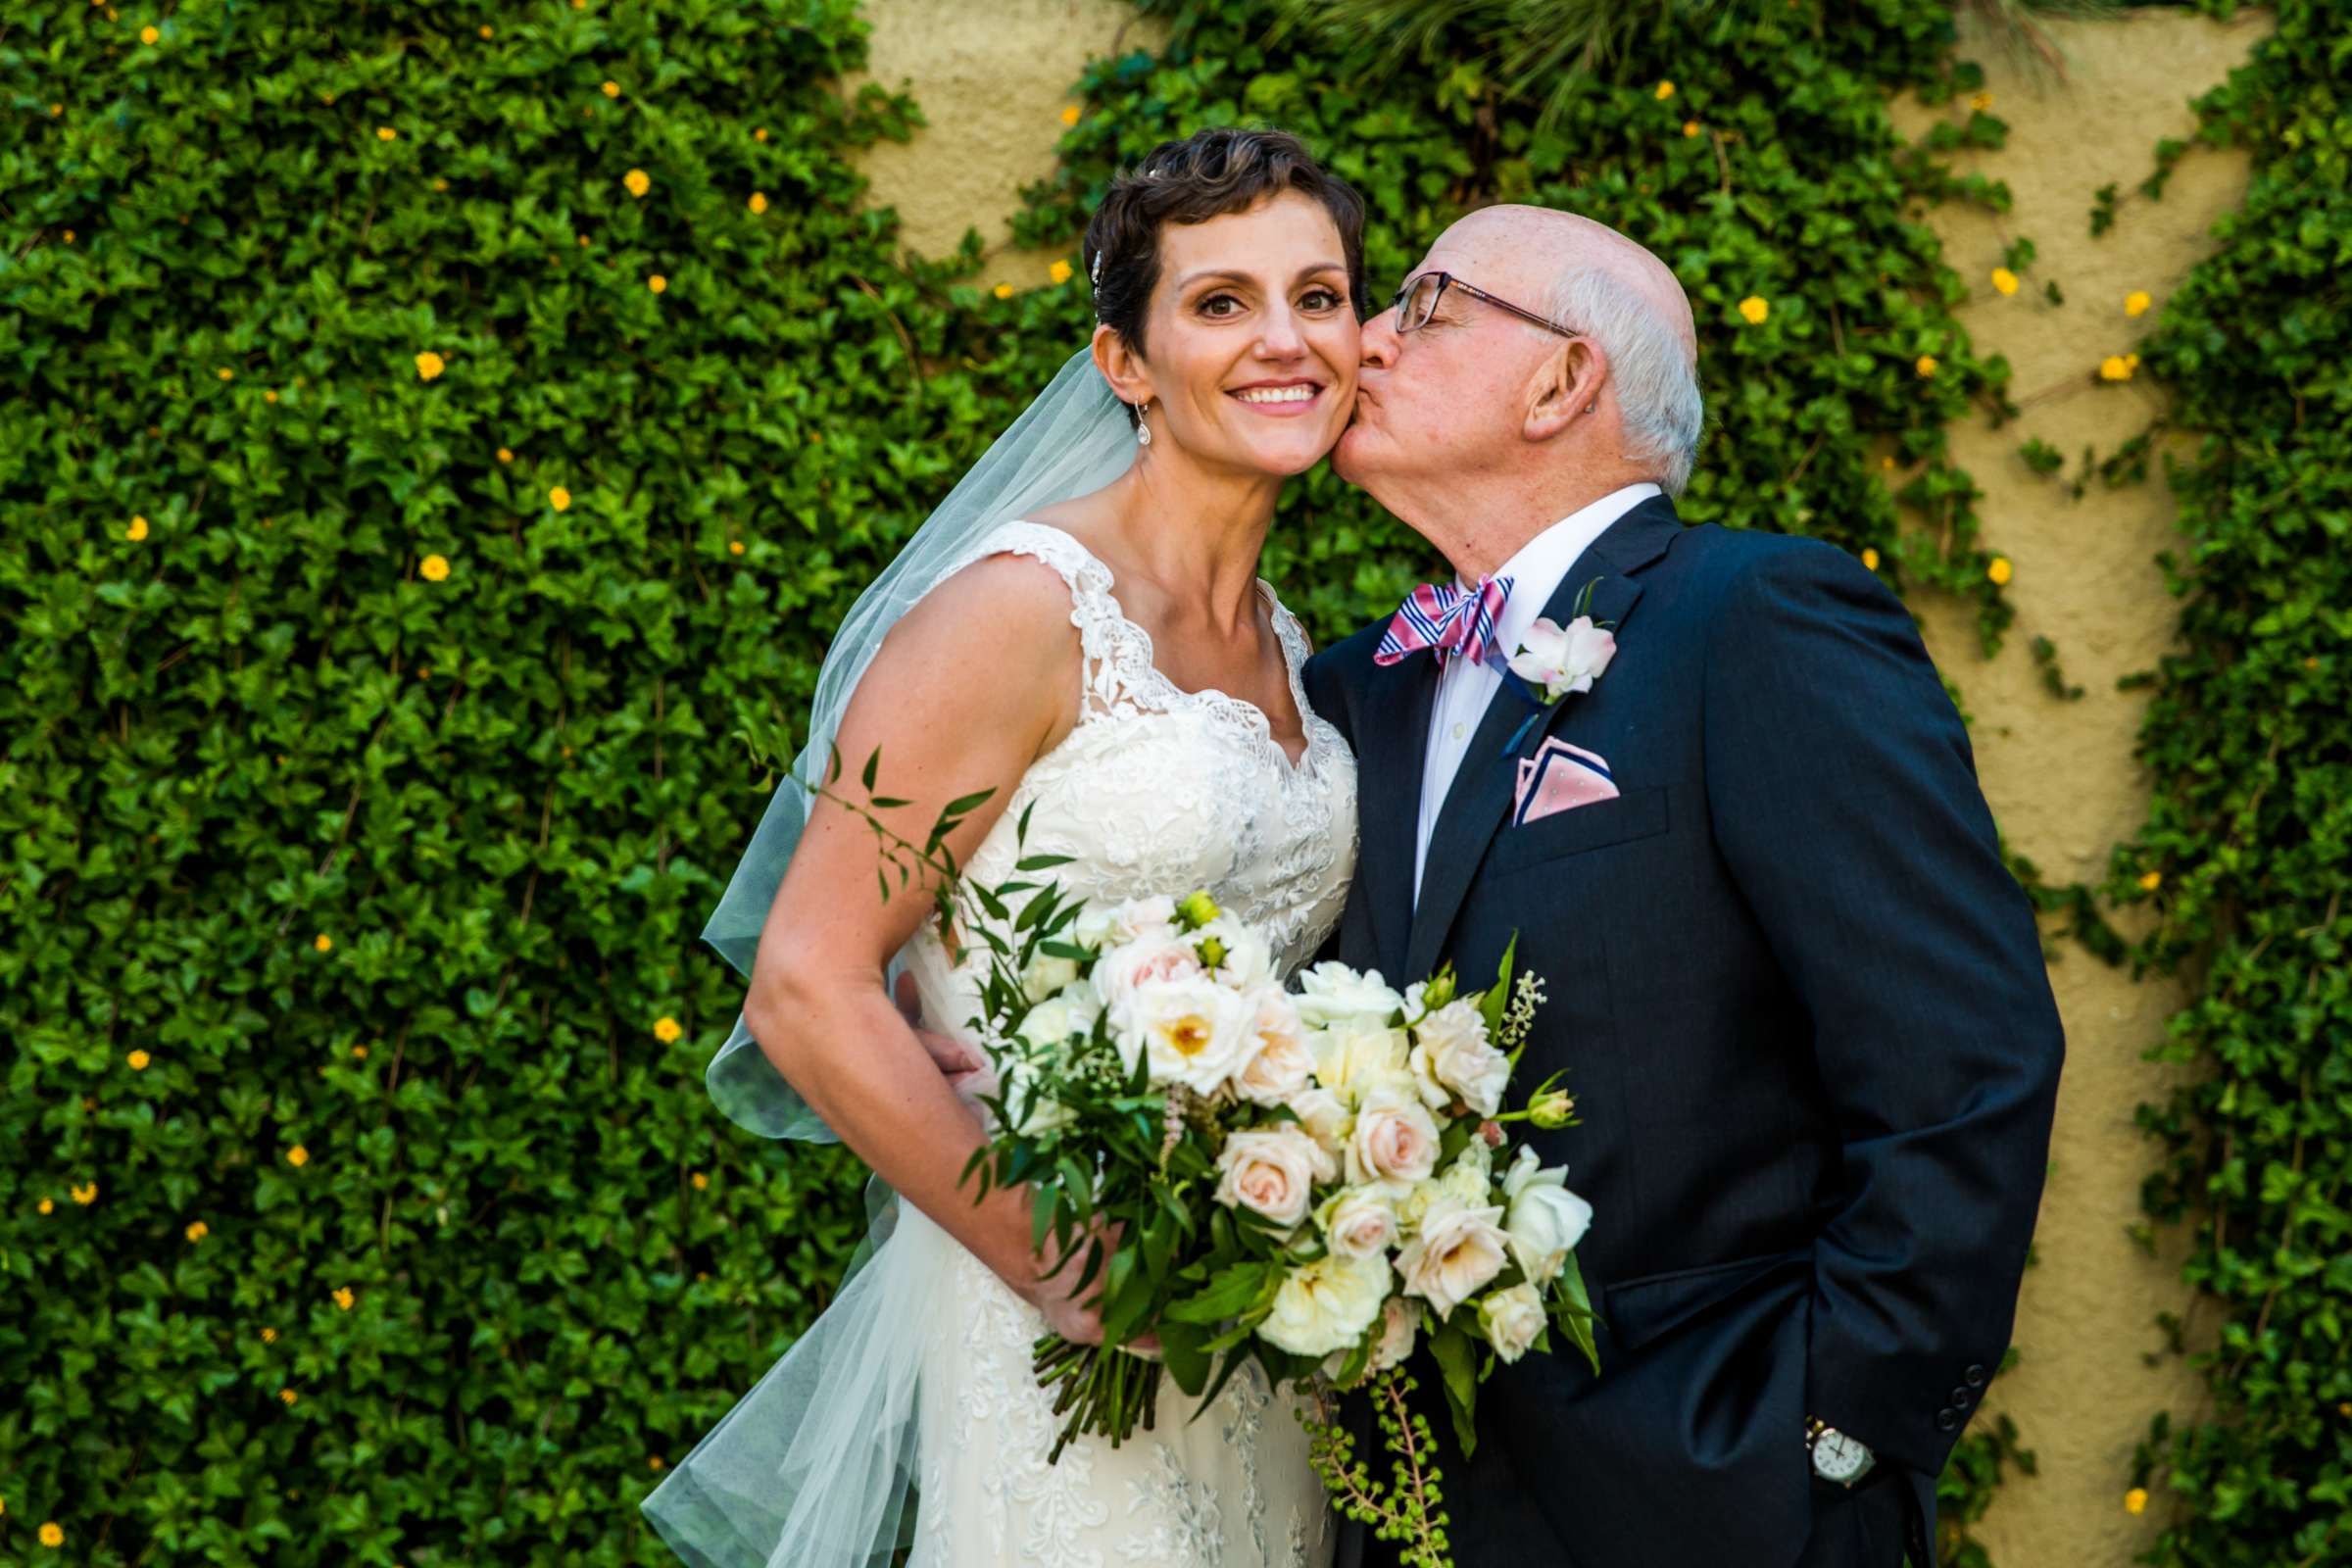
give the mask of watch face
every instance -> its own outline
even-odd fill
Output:
[[[1857,1441],[1834,1429],[1824,1429],[1816,1440],[1812,1451],[1814,1470],[1826,1480],[1841,1483],[1853,1481],[1868,1467],[1869,1450]]]

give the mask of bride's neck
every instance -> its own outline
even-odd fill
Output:
[[[1119,547],[1130,567],[1181,602],[1204,605],[1216,622],[1231,629],[1254,620],[1257,612],[1253,597],[1259,558],[1283,480],[1275,475],[1209,472],[1172,453],[1148,454],[1112,486]]]

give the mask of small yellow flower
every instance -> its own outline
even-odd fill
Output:
[[[53,1212],[55,1206],[53,1200],[49,1197],[44,1197],[39,1200],[36,1211],[45,1216]]]
[[[439,376],[445,368],[445,363],[441,356],[430,351],[417,353],[414,360],[420,379],[429,381]]]
[[[1882,459],[1882,468],[1891,471],[1896,466],[1896,461],[1892,455],[1884,455]]]
[[[219,379],[226,383],[234,378],[234,370],[224,367],[218,370]]]
[[[291,1388],[279,1390],[279,1397],[284,1404],[290,1407],[297,1401],[297,1395]]]
[[[690,1179],[693,1186],[696,1190],[707,1190],[709,1183],[708,1174],[699,1171],[692,1174]]]
[[[449,188],[449,181],[444,177],[436,177],[432,184],[432,189],[436,192],[446,192]]]
[[[559,512],[566,511],[571,504],[571,494],[565,487],[559,485],[550,489],[548,496],[549,503],[552,509]]]
[[[143,541],[149,534],[149,525],[147,519],[142,515],[134,515],[125,529],[125,538],[132,542]]]
[[[95,1182],[84,1185],[77,1185],[70,1188],[70,1196],[77,1205],[88,1206],[96,1200],[99,1189]]]
[[[663,1468],[664,1460],[659,1455],[649,1456],[649,1470],[658,1471]]]
[[[1661,101],[1671,98],[1675,92],[1675,84],[1670,80],[1659,80],[1654,90],[1654,96]]]
[[[667,287],[667,279],[662,274],[657,273],[650,276],[647,281],[647,285],[650,291],[656,294],[664,293]]]
[[[585,248],[590,247],[591,243],[590,237],[584,233],[576,236],[580,247]]]
[[[289,1163],[297,1167],[306,1166],[310,1157],[307,1148],[299,1144],[290,1149],[287,1152],[286,1157]]]
[[[388,143],[396,139],[398,132],[393,126],[379,126],[376,132],[379,141]]]
[[[1935,357],[1923,354],[1915,362],[1915,372],[1922,378],[1933,377],[1939,364]]]
[[[1067,282],[1073,274],[1073,269],[1067,260],[1056,259],[1049,269],[1050,279],[1055,284],[1062,284]]]
[[[1861,554],[1860,560],[1867,569],[1875,572],[1879,568],[1881,557],[1876,549],[1866,547]]]
[[[501,464],[511,464],[514,460],[514,455],[510,449],[502,447],[497,450],[496,457]]]
[[[993,295],[996,299],[1004,300],[1011,298],[1015,292],[1013,286],[1007,282],[999,282],[993,289]]]
[[[419,574],[429,582],[441,582],[449,576],[450,564],[444,556],[432,554],[423,558],[419,564]]]
[[[331,951],[333,944],[331,937],[324,933],[319,933],[315,937],[314,946],[317,951],[322,954]]]
[[[1075,126],[1081,117],[1081,110],[1078,105],[1072,104],[1064,107],[1060,112],[1060,121],[1066,126]]]
[[[731,555],[740,556],[745,553],[746,547],[742,540],[729,540],[727,548]]]
[[[38,1538],[42,1545],[52,1548],[62,1545],[65,1538],[62,1528],[53,1521],[44,1523],[39,1527]],[[152,33],[154,29],[149,27],[148,32]]]
[[[1767,319],[1770,308],[1768,302],[1760,296],[1751,295],[1740,302],[1738,309],[1740,316],[1750,324],[1761,324]]]
[[[665,1015],[656,1021],[653,1027],[653,1032],[658,1041],[664,1044],[673,1043],[682,1036],[682,1028],[673,1017]]]
[[[1971,108],[1978,112],[1988,112],[1993,105],[1993,95],[1988,91],[1983,91],[1975,94],[1971,101]]]
[[[642,198],[650,190],[651,180],[642,169],[632,169],[624,174],[622,182],[632,196]]]
[[[364,1044],[356,1044],[352,1047],[351,1054],[355,1059],[366,1059],[368,1054],[368,1047]]]
[[[346,1311],[352,1308],[356,1299],[355,1293],[347,1287],[336,1289],[332,1294],[332,1298],[339,1308]]]
[[[269,389],[264,392],[265,402],[272,404],[278,402],[278,393],[273,389]]]
[[[2144,1488],[2133,1487],[2124,1494],[2124,1506],[2127,1512],[2136,1515],[2144,1512],[2148,1499],[2148,1494]]]
[[[1682,132],[1686,138],[1693,138],[1699,135],[1701,130],[1700,122],[1694,120],[1684,122]]]
[[[2007,267],[1997,267],[1991,270],[1990,279],[1993,287],[2004,296],[2010,296],[2017,293],[2020,285],[2017,275]]]
[[[209,1227],[204,1221],[200,1220],[187,1225],[185,1232],[186,1240],[191,1243],[201,1242],[209,1233]]]
[[[2135,369],[2140,362],[2140,358],[2135,352],[2125,355],[2125,364],[2131,368]]]
[[[75,237],[75,231],[70,228],[63,231],[63,242],[69,245],[74,244]]]
[[[2101,379],[2118,382],[2130,380],[2133,372],[2133,367],[2125,356],[2109,356],[2102,360],[2098,372]]]
[[[145,1050],[133,1050],[126,1056],[127,1064],[135,1071],[143,1071],[149,1066],[151,1059],[150,1054]]]
[[[2160,887],[2163,879],[2161,871],[2151,869],[2137,878],[2137,884],[2143,891],[2154,892]]]
[[[615,99],[619,96],[621,90],[617,82],[608,79],[602,83],[601,89],[606,97]]]
[[[1997,586],[2005,585],[2011,581],[2013,574],[2013,564],[2007,558],[1996,556],[1989,563],[1986,569],[1987,579]]]
[[[768,200],[763,192],[756,191],[751,194],[747,202],[748,210],[756,215],[763,214],[768,209]]]
[[[160,30],[155,26],[151,24],[142,28],[139,35],[141,43],[151,46],[156,44],[160,39]]]
[[[762,127],[754,129],[753,135],[756,141],[764,142],[768,139],[768,132]]]
[[[260,1336],[265,1344],[273,1344],[277,1336],[277,1331],[272,1327],[265,1327],[260,1330]]]
[[[2124,308],[2128,316],[2136,317],[2147,311],[2153,303],[2150,294],[2143,290],[2136,290],[2128,294],[2124,303]]]
[[[488,24],[484,24],[479,27],[479,36],[485,40],[491,39],[494,35],[494,28]]]

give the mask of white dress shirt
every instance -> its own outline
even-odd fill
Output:
[[[1514,652],[1580,557],[1606,528],[1642,500],[1663,493],[1657,483],[1642,482],[1616,490],[1553,524],[1528,542],[1492,575],[1513,579],[1509,600],[1497,621],[1497,642],[1505,657]],[[1471,739],[1502,682],[1493,668],[1450,656],[1444,661],[1432,711],[1426,748],[1416,845],[1414,895],[1417,904],[1429,844],[1443,805]]]

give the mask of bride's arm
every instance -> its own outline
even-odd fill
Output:
[[[934,911],[930,886],[893,887],[887,902],[878,884],[879,849],[866,823],[840,806],[818,799],[764,924],[744,1011],[763,1054],[836,1133],[885,1180],[1047,1314],[1054,1329],[1072,1337],[1096,1337],[1092,1316],[1065,1298],[1068,1282],[1046,1287],[1032,1251],[1026,1189],[1000,1190],[978,1205],[958,1178],[984,1135],[884,986],[887,960]],[[1080,651],[1065,586],[1052,569],[1019,557],[992,557],[931,591],[892,628],[849,704],[836,740],[847,775],[834,786],[856,801],[863,760],[880,748],[876,792],[912,803],[881,814],[896,830],[920,843],[946,802],[983,790],[994,792],[946,841],[960,866],[1001,815],[1026,767],[1064,736],[1076,719]]]

